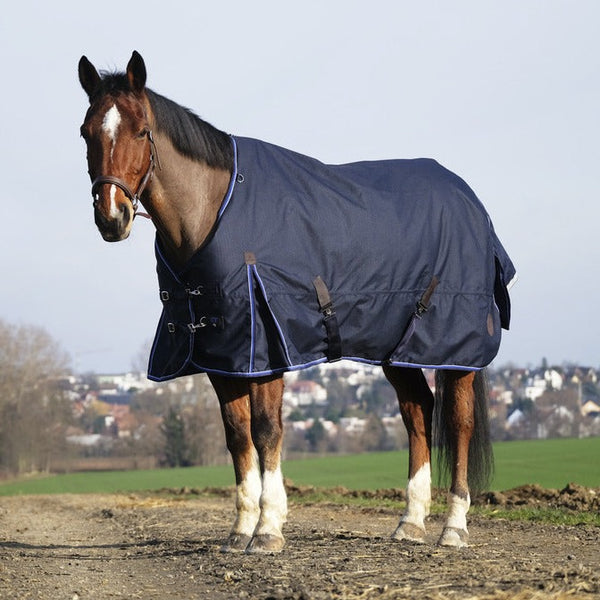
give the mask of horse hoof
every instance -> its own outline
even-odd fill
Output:
[[[445,527],[439,540],[437,545],[441,546],[454,547],[459,548],[468,546],[469,535],[467,530],[450,527]]]
[[[223,553],[237,553],[244,552],[248,546],[251,542],[251,536],[243,534],[231,533],[227,540],[220,550]]]
[[[246,553],[251,554],[259,554],[276,553],[281,551],[285,543],[284,539],[285,538],[269,534],[261,534],[253,537],[246,549]]]
[[[395,540],[400,541],[407,541],[421,544],[425,543],[425,529],[411,523],[401,522],[391,537]]]

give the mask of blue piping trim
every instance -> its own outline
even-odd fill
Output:
[[[148,373],[147,378],[152,381],[158,381],[156,382],[171,380],[182,376],[190,364],[200,371],[197,372],[205,372],[202,368],[192,362],[191,358],[193,354],[193,336],[190,334],[188,342],[188,354],[185,360],[177,371],[172,374],[166,375],[160,378],[153,377]],[[150,367],[154,359],[156,345],[156,341],[152,347],[149,360],[148,372]],[[159,321],[159,329],[161,328],[165,317],[163,313]]]
[[[216,223],[218,222],[228,205],[232,197],[237,179],[238,172],[237,145],[234,137],[230,136],[231,142],[232,140],[234,161],[232,176],[229,183],[228,189],[217,215]],[[158,239],[155,239],[155,250],[161,261],[167,268],[174,279],[180,284],[182,284],[182,282],[177,275],[163,254],[158,244]]]
[[[163,254],[158,243],[158,238],[155,238],[155,251],[160,259],[162,263],[169,271],[172,276],[178,284],[182,284],[182,282],[178,276],[175,272],[171,267],[169,263]]]
[[[266,290],[257,270],[256,265],[252,265],[252,269],[267,305],[270,314],[275,324],[281,342],[285,352],[285,357],[287,362],[291,367],[292,363],[290,357],[289,352],[284,334],[282,329],[275,315],[272,310],[268,300],[268,296]]]
[[[288,367],[278,369],[254,372],[250,373],[246,372],[231,372],[213,369],[204,368],[192,361],[185,365],[192,364],[200,372],[215,374],[232,377],[241,378],[259,377],[301,370],[324,363],[328,361],[326,357],[299,365],[292,365]],[[399,367],[430,369],[438,370],[442,369],[464,371],[479,371],[487,367],[476,367],[456,365],[431,365],[396,362],[389,363],[381,361],[377,361],[354,357],[342,357],[343,360],[379,366],[387,365]],[[161,378],[153,377],[149,375],[150,380],[159,382],[172,379],[178,375],[165,376]]]
[[[252,373],[254,368],[256,327],[256,323],[255,306],[256,306],[252,283],[252,265],[247,264],[247,276],[248,292],[250,301],[251,329],[251,338],[249,362],[249,373]]]
[[[233,153],[234,161],[232,174],[227,192],[218,213],[217,218],[217,222],[218,222],[228,205],[233,193],[237,179],[238,173],[237,145],[234,136],[229,136],[232,142],[233,148]]]

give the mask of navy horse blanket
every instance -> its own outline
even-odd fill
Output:
[[[258,140],[232,137],[236,158],[230,186],[211,236],[182,270],[173,269],[156,239],[157,270],[163,310],[150,358],[149,378],[159,381],[200,372],[251,377],[304,368],[342,358],[374,364],[473,370],[487,366],[497,354],[502,328],[509,329],[510,305],[507,287],[515,275],[515,268],[495,233],[489,217],[481,202],[463,180],[431,159],[361,162],[334,166]]]

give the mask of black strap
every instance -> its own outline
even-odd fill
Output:
[[[429,304],[432,296],[436,288],[439,283],[439,279],[434,275],[431,280],[429,285],[416,305],[415,317],[416,316],[420,318],[429,308]]]
[[[424,313],[429,310],[431,298],[439,282],[438,277],[434,275],[431,280],[428,286],[416,304],[416,309],[412,314],[401,338],[398,344],[390,354],[386,362],[389,364],[402,359],[402,354],[415,331],[418,322]]]
[[[322,278],[319,276],[313,280],[313,285],[315,289],[321,312],[323,316],[323,321],[326,329],[328,346],[327,353],[328,362],[333,362],[342,359],[342,346],[338,322],[328,289]]]

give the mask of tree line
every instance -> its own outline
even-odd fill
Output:
[[[92,460],[105,461],[102,468],[113,468],[117,459],[128,460],[127,465],[171,467],[225,463],[228,458],[218,402],[206,375],[180,379],[145,390],[128,390],[128,429],[110,420],[106,403],[97,400],[101,391],[96,377],[92,373],[81,380],[82,389],[76,390],[66,383],[65,375],[70,373],[69,357],[43,328],[31,325],[14,326],[0,319],[0,477],[84,467]],[[294,408],[285,421],[284,453],[289,457],[308,453],[382,451],[407,447],[406,431],[398,420],[392,425],[383,418],[399,414],[395,393],[383,378],[375,378],[358,387],[349,384],[346,374],[332,371],[325,378],[316,370],[306,370],[301,375],[324,386],[327,391],[327,403]],[[600,435],[600,419],[584,419],[579,411],[582,398],[600,398],[600,391],[595,382],[583,380],[578,390],[569,385],[558,391],[549,389],[534,402],[516,395],[511,406],[490,400],[490,421],[493,439],[500,440],[563,436]],[[98,435],[99,442],[87,446],[69,443],[73,433]],[[346,430],[343,420],[360,419],[362,429],[357,433]],[[521,412],[519,422],[509,430],[506,426],[509,410]],[[505,380],[505,387],[518,390],[521,382]]]
[[[121,437],[114,423],[110,425],[100,407],[103,403],[94,401],[86,402],[80,411],[75,410],[79,397],[84,397],[87,390],[98,392],[98,385],[94,374],[83,377],[83,391],[74,391],[66,376],[71,373],[69,356],[45,329],[31,325],[12,325],[0,319],[0,477],[10,477],[28,473],[67,470],[74,464],[86,464],[86,459],[102,459],[108,469],[113,463],[109,459],[129,457],[131,465],[179,466],[213,464],[228,460],[218,404],[207,378],[199,377],[180,383],[165,384],[157,389],[144,391],[130,390],[130,411],[135,425],[129,435]],[[68,441],[69,432],[83,434],[97,434],[102,440],[92,446],[78,446]]]

